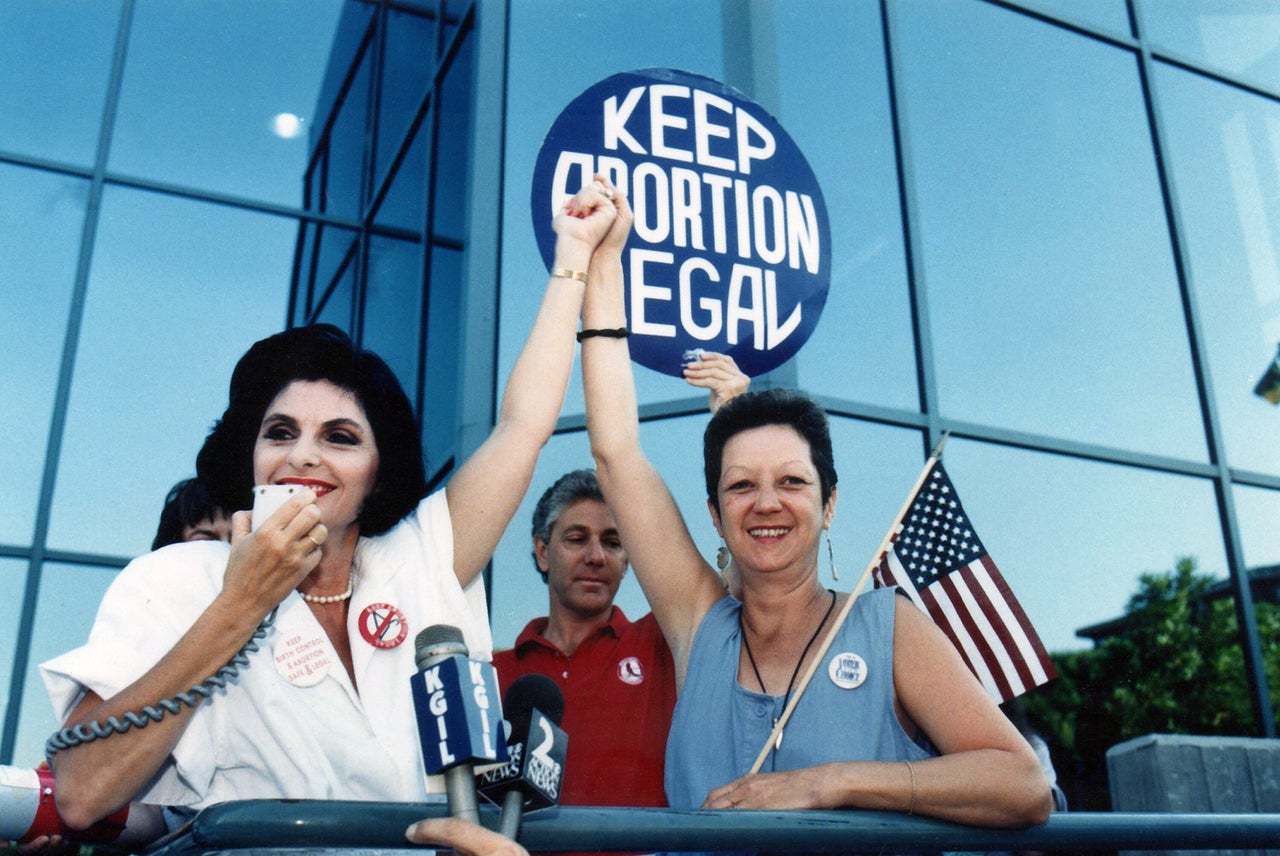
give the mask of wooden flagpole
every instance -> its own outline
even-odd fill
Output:
[[[819,647],[752,767],[749,774],[758,773],[769,754],[774,748],[780,746],[783,731],[792,713],[849,614],[856,600],[881,558],[889,548],[898,527],[908,512],[921,487],[941,455],[949,433],[945,432],[931,453],[902,507],[895,517],[874,556],[867,566]]]

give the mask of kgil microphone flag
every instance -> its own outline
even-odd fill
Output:
[[[496,674],[491,664],[470,660],[466,656],[454,655],[439,660],[416,674],[411,684],[426,772],[435,775],[460,764],[506,762],[507,756]]]
[[[1005,702],[1058,676],[1040,639],[1001,573],[976,534],[939,459],[922,482],[873,573],[876,587],[897,585],[940,626],[987,691],[998,702]]]

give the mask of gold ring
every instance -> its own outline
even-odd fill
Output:
[[[609,201],[613,201],[615,197],[615,194],[613,190],[605,186],[601,185],[600,193]]]
[[[313,535],[309,534],[306,537],[311,540],[314,546],[314,549],[320,550],[321,546],[320,542],[315,539]]]

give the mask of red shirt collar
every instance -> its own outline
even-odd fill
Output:
[[[544,634],[549,623],[549,616],[544,616],[532,620],[524,629],[517,638],[514,646],[517,656],[521,656],[527,645],[537,645],[555,651],[559,650],[555,645],[545,638]],[[631,624],[620,607],[614,604],[609,620],[597,630],[596,635],[608,633],[616,638],[621,636]]]

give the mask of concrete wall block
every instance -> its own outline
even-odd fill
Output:
[[[1270,739],[1157,734],[1140,737],[1114,746],[1106,753],[1112,803],[1116,812],[1225,813],[1280,812],[1280,740]],[[1168,856],[1188,856],[1218,854],[1235,856],[1242,851],[1157,851]],[[1280,850],[1245,851],[1246,856],[1280,856]]]

